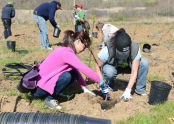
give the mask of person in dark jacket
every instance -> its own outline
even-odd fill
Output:
[[[11,28],[11,18],[15,17],[15,10],[13,6],[13,2],[8,2],[8,4],[2,8],[2,14],[1,18],[4,26],[4,37],[5,39],[12,35]]]
[[[74,31],[77,32],[75,31],[80,31],[84,29],[85,28],[84,21],[85,23],[84,17],[85,19],[85,14],[83,10],[82,12],[83,4],[78,2],[79,3],[76,3],[75,7],[75,11],[73,12],[73,16],[75,19],[75,25],[74,29],[75,27]]]
[[[44,48],[52,50],[53,49],[49,47],[48,31],[47,30],[46,22],[48,19],[54,28],[59,28],[58,24],[56,23],[54,18],[56,10],[61,9],[61,3],[56,1],[50,1],[52,2],[47,2],[43,3],[36,8],[35,9],[33,13],[33,17],[37,24],[39,28],[40,32],[41,48],[46,49]]]

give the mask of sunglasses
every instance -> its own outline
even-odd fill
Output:
[[[83,42],[82,41],[85,41],[81,39],[80,38],[81,41],[84,46],[85,46],[84,49],[88,48],[88,45]]]
[[[84,46],[84,49],[88,48],[88,46],[84,44],[85,48]]]

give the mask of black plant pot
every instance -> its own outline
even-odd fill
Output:
[[[58,28],[54,28],[53,36],[57,38],[59,38],[59,37],[61,30]]]
[[[158,81],[151,81],[151,86],[149,98],[149,104],[153,104],[151,105],[163,103],[166,101],[167,101],[168,96],[170,91],[172,88],[172,86],[164,82]]]
[[[151,45],[147,44],[144,44],[143,47],[143,52],[149,53],[151,50]]]
[[[96,32],[92,32],[92,35],[94,38],[98,38],[98,33]]]
[[[16,42],[17,41],[7,41],[7,48],[11,50],[13,51],[11,52],[15,52]]]

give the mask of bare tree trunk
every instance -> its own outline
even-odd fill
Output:
[[[73,9],[75,6],[75,0],[73,0]],[[73,20],[75,26],[75,17]]]

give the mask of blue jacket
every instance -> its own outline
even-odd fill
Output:
[[[33,13],[34,14],[42,17],[47,21],[49,18],[51,25],[52,23],[53,27],[56,27],[57,23],[56,23],[54,18],[56,10],[57,10],[57,6],[58,2],[57,1],[53,1],[49,3],[47,2],[43,3],[36,8],[35,9]]]
[[[2,8],[2,14],[1,19],[10,19],[14,17],[15,15],[15,10],[13,6],[14,5],[8,4]]]

